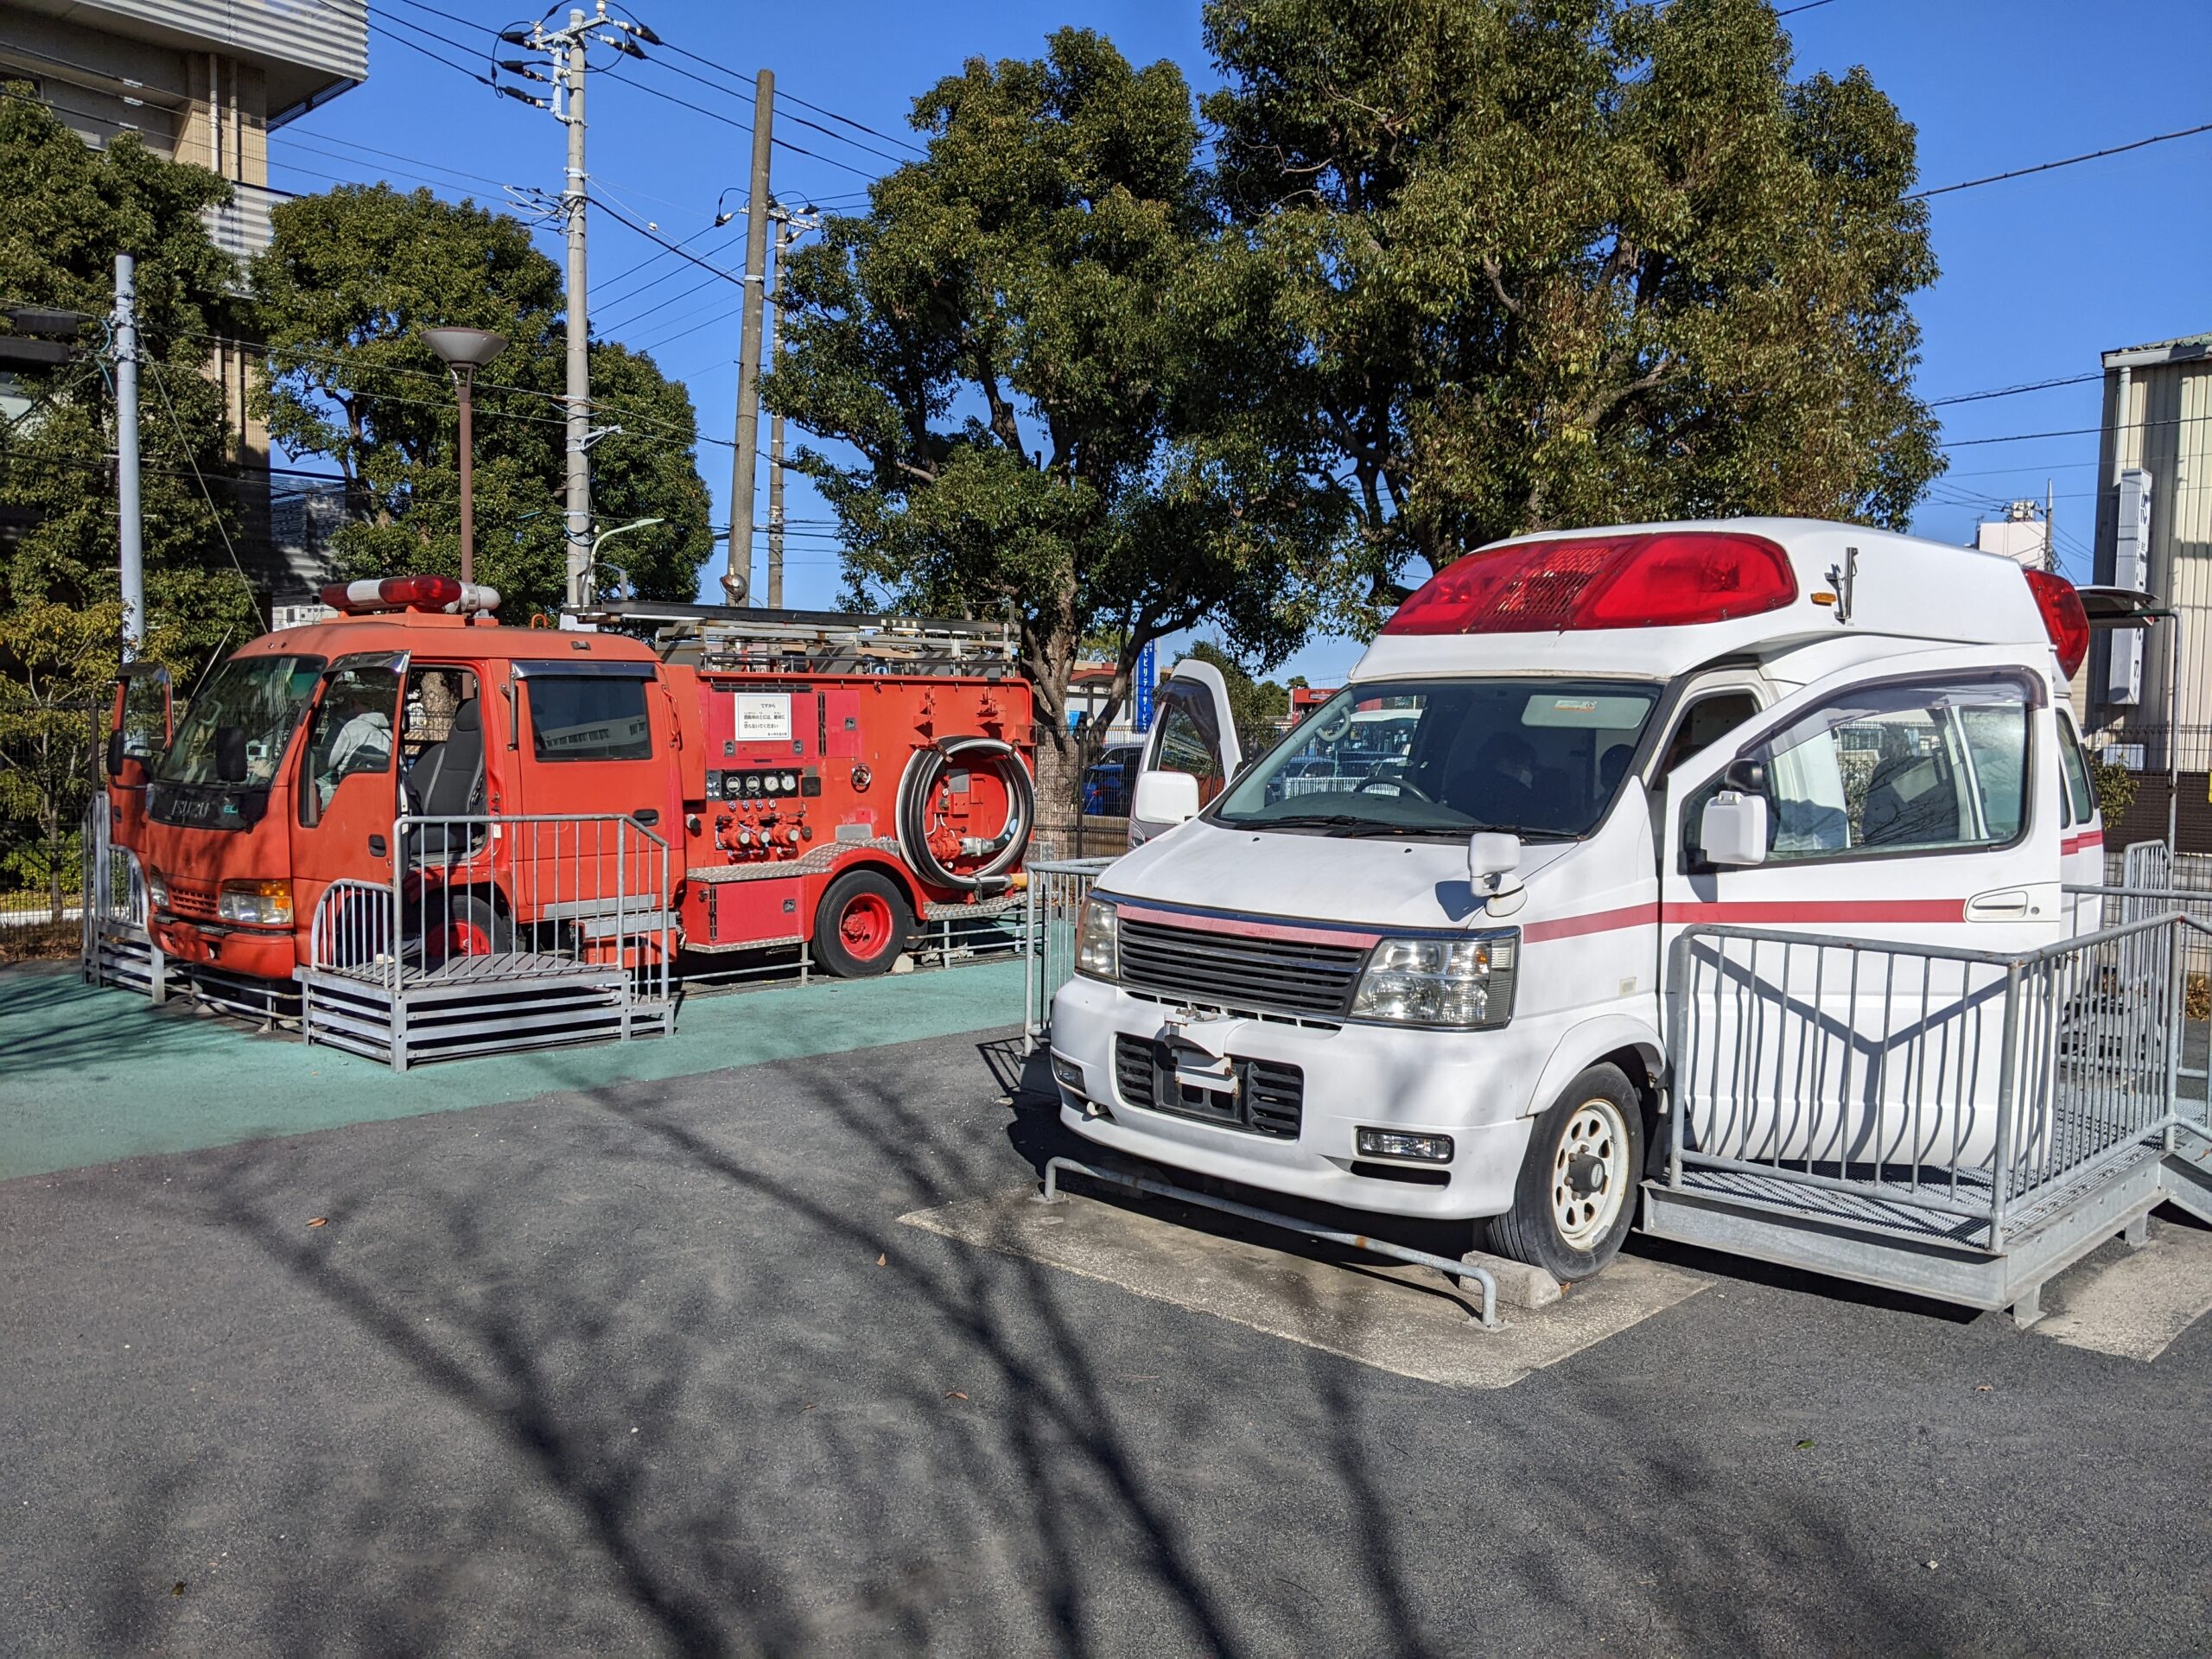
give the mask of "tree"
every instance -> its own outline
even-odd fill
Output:
[[[128,132],[95,150],[17,86],[0,103],[0,170],[10,180],[10,211],[0,219],[0,292],[15,302],[77,312],[89,320],[85,345],[100,350],[95,322],[112,310],[115,255],[128,251],[137,257],[146,654],[181,675],[193,672],[228,639],[235,643],[257,632],[251,591],[232,552],[240,538],[236,481],[221,390],[203,373],[210,346],[229,321],[237,265],[211,243],[201,213],[229,200],[230,186],[207,169],[162,160]],[[90,356],[57,368],[13,370],[29,408],[0,430],[0,506],[19,527],[0,542],[0,677],[22,696],[35,666],[50,696],[74,696],[105,685],[120,658],[119,535],[113,479],[114,401],[103,363]],[[58,678],[52,672],[50,620],[61,612],[105,617],[105,643]]]
[[[1906,302],[1936,276],[1924,206],[1904,199],[1915,176],[1915,133],[1860,70],[1792,81],[1789,43],[1766,0],[1211,0],[1205,35],[1227,85],[1205,105],[1223,136],[1217,151],[1221,202],[1245,234],[1234,246],[1294,344],[1273,372],[1281,395],[1324,432],[1357,496],[1361,574],[1388,582],[1416,554],[1433,566],[1494,537],[1541,528],[1774,512],[1902,524],[1940,465],[1930,412],[1909,390],[1919,337]]]
[[[558,607],[566,589],[563,289],[559,270],[531,245],[527,228],[506,215],[378,186],[348,186],[281,204],[273,211],[274,238],[251,270],[257,328],[267,349],[268,382],[261,404],[274,438],[291,452],[328,457],[343,477],[349,521],[333,537],[340,560],[351,575],[459,571],[457,410],[449,377],[420,334],[440,324],[477,327],[501,333],[510,344],[479,376],[475,395],[475,570],[500,591],[506,614]],[[656,516],[665,523],[625,537],[614,556],[639,596],[690,601],[712,547],[707,494],[693,462],[697,423],[687,393],[644,358],[607,341],[590,346],[594,426],[620,426],[591,448],[595,529]]]
[[[866,216],[831,219],[818,242],[793,256],[785,282],[786,352],[763,388],[768,401],[811,434],[849,444],[856,460],[802,448],[796,463],[817,480],[842,524],[853,602],[1012,618],[1038,704],[1044,798],[1071,803],[1076,748],[1064,711],[1070,671],[1085,637],[1110,641],[1116,671],[1100,719],[1112,719],[1146,643],[1204,621],[1256,658],[1279,661],[1327,610],[1342,502],[1336,486],[1315,476],[1309,435],[1232,393],[1252,379],[1220,372],[1238,363],[1255,332],[1230,326],[1239,273],[1215,261],[1190,91],[1172,63],[1135,68],[1097,35],[1066,29],[1052,35],[1043,60],[973,61],[917,99],[912,118],[928,153],[875,184]]]

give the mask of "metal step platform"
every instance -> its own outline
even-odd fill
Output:
[[[675,998],[639,994],[631,970],[617,965],[594,965],[531,951],[455,957],[435,969],[412,971],[399,985],[377,970],[310,969],[299,974],[303,1039],[376,1059],[398,1071],[429,1061],[674,1033]]]

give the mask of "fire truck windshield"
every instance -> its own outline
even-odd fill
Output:
[[[263,789],[271,784],[291,735],[312,697],[324,660],[319,657],[287,655],[234,659],[219,668],[194,698],[155,774],[156,783],[184,785],[229,785]],[[219,772],[219,732],[234,727],[243,737],[245,776],[223,779]]]

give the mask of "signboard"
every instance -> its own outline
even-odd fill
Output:
[[[2150,553],[2152,475],[2142,468],[2127,468],[2120,474],[2112,584],[2140,593],[2151,589]],[[2132,706],[2140,702],[2143,675],[2144,642],[2140,629],[2122,629],[2110,632],[2104,701],[2113,705]]]
[[[734,733],[738,742],[789,741],[791,736],[791,695],[785,693],[737,693],[734,695]]]
[[[1156,642],[1147,642],[1141,649],[1135,672],[1134,726],[1139,734],[1148,733],[1154,720],[1156,675]]]

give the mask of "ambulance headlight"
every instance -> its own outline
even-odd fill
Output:
[[[294,919],[290,882],[282,880],[246,880],[225,881],[218,893],[217,914],[220,921],[239,925],[265,926],[289,926]]]
[[[1510,1018],[1518,942],[1517,932],[1470,938],[1384,938],[1375,945],[1350,1010],[1354,1019],[1459,1029],[1501,1026]]]
[[[1094,897],[1086,899],[1078,932],[1076,968],[1079,975],[1110,982],[1118,976],[1117,918],[1116,906],[1110,902]]]

